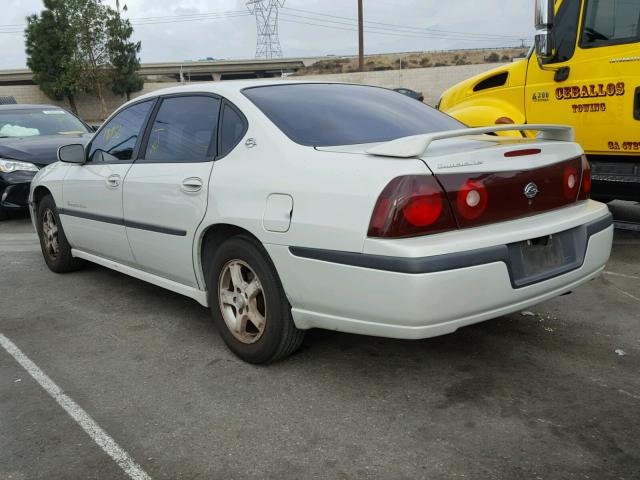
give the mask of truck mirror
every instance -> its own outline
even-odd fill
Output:
[[[544,64],[549,62],[553,58],[554,52],[554,43],[553,32],[549,30],[544,30],[544,31],[537,33],[535,37],[535,47],[538,60],[540,64]]]
[[[554,0],[536,0],[535,5],[535,26],[536,30],[549,30],[552,28],[554,19]]]
[[[535,47],[538,60],[541,65],[547,63],[552,59],[554,52],[553,22],[554,20],[554,0],[536,0],[535,5],[535,27],[538,32],[535,37]]]

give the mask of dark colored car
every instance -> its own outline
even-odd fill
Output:
[[[87,143],[92,135],[92,129],[73,114],[57,106],[17,104],[19,105],[0,105],[0,220],[6,217],[9,212],[26,212],[30,181],[39,169],[57,160],[57,151],[60,146],[72,143]]]
[[[423,92],[417,92],[407,88],[397,88],[393,90],[395,91],[402,94],[419,101],[422,102],[424,101],[424,97],[422,93]]]

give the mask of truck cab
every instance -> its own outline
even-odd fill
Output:
[[[536,27],[540,32],[536,37],[536,45],[525,59],[492,70],[469,79],[447,90],[438,103],[439,109],[472,127],[506,123],[554,123],[574,126],[577,141],[582,145],[592,165],[593,195],[602,200],[621,199],[640,201],[640,1],[618,0],[554,0],[538,0],[536,7]]]

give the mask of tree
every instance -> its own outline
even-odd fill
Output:
[[[74,96],[82,90],[79,83],[80,71],[79,65],[74,61],[75,37],[70,20],[70,11],[67,0],[44,0],[45,9],[39,15],[35,14],[28,17],[25,38],[27,64],[33,73],[34,82],[39,85],[44,93],[55,100],[67,99],[73,112],[78,113]]]
[[[112,10],[107,25],[109,39],[107,44],[112,70],[112,89],[113,93],[120,96],[125,95],[129,101],[131,93],[142,90],[143,86],[143,79],[137,73],[140,67],[138,56],[141,46],[141,42],[131,42],[130,38],[133,32],[133,29],[128,19],[121,18],[118,1],[117,3],[118,7],[116,11]],[[128,10],[125,4],[123,11]]]
[[[29,17],[25,34],[28,65],[34,73],[34,79],[48,96],[57,99],[68,98],[72,111],[77,112],[74,97],[78,92],[94,93],[99,99],[103,117],[109,115],[104,93],[109,82],[114,93],[130,97],[131,93],[143,89],[143,79],[138,75],[140,42],[130,42],[133,29],[129,21],[120,16],[119,2],[116,1],[117,11],[105,5],[100,0],[44,0],[45,10],[39,15]]]
[[[108,116],[108,110],[104,96],[104,87],[110,75],[110,63],[108,47],[109,36],[107,25],[111,15],[110,9],[102,4],[99,0],[67,0],[67,3],[73,6],[75,14],[72,20],[74,26],[72,30],[76,35],[76,42],[77,46],[75,52],[76,61],[80,64],[82,69],[81,84],[85,91],[94,93],[99,98],[103,117]]]

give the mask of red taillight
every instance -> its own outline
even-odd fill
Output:
[[[564,195],[567,200],[576,200],[580,182],[577,169],[572,166],[566,166],[564,170],[563,179],[563,191]]]
[[[486,209],[488,201],[488,193],[486,188],[482,182],[475,180],[469,180],[458,190],[456,204],[457,209],[461,216],[468,220],[472,220],[478,218]]]
[[[443,202],[442,195],[438,194],[432,194],[413,198],[402,210],[405,218],[411,225],[418,227],[425,227],[434,223],[441,215],[443,207]]]
[[[591,168],[588,160],[584,154],[582,157],[582,174],[581,189],[578,198],[580,200],[584,200],[590,198],[591,184]]]
[[[422,175],[400,176],[392,180],[385,188],[377,200],[371,219],[367,236],[393,238],[415,236],[455,229],[456,224],[442,190],[435,177]]]

